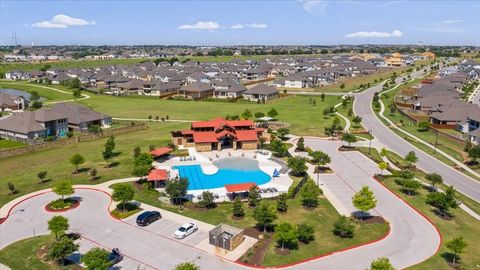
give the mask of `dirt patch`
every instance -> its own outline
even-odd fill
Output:
[[[323,166],[316,166],[314,170],[314,172],[315,174],[320,173],[320,174],[325,173],[332,173],[334,172],[331,168]]]
[[[256,227],[250,227],[245,229],[244,230],[244,235],[247,236],[257,239],[259,239],[260,234],[261,234]]]
[[[244,216],[237,216],[233,215],[230,217],[234,220],[243,220],[244,218]]]
[[[362,219],[356,219],[354,220],[358,223],[371,224],[382,224],[386,223],[386,221],[383,217],[379,216],[369,216],[371,217],[366,217]]]
[[[251,236],[252,235],[257,234],[257,238],[261,238],[258,242],[243,255],[238,261],[249,264],[255,266],[262,266],[264,257],[270,246],[274,240],[273,234],[262,234],[255,228],[246,228],[245,231],[245,235]],[[255,230],[256,232],[252,231]]]
[[[357,149],[356,148],[352,146],[348,146],[342,145],[343,146],[339,147],[338,151],[357,151]]]
[[[288,249],[284,249],[282,250],[281,248],[277,247],[278,248],[274,248],[276,249],[274,250],[276,254],[284,256],[290,255],[291,251]]]

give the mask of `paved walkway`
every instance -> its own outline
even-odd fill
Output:
[[[339,113],[340,112],[335,112],[335,114],[341,117],[346,122],[345,126],[343,130],[346,132],[349,132],[351,124],[350,120],[345,116]],[[334,106],[335,109],[342,105],[342,103],[339,103]]]

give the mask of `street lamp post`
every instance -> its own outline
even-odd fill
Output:
[[[319,176],[320,172],[319,168],[319,164],[318,163],[316,168],[317,172],[317,186],[319,186]]]
[[[371,154],[371,147],[372,135],[372,131],[370,130],[368,131],[369,137],[369,151],[368,155],[370,156]]]
[[[434,156],[436,154],[437,148],[438,138],[439,132],[437,129],[436,134],[436,135],[434,147]]]

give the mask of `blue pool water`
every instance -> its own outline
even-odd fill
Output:
[[[271,177],[267,174],[258,168],[258,162],[252,159],[237,157],[230,158],[225,158],[213,163],[219,168],[217,172],[213,174],[205,174],[202,170],[200,165],[175,166],[173,168],[179,171],[180,177],[188,178],[189,183],[188,190],[212,189],[224,187],[225,184],[237,184],[251,182],[261,185],[270,181]]]

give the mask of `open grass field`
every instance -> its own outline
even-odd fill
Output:
[[[68,91],[72,91],[68,89],[59,85],[55,86],[50,86],[40,85],[29,83],[25,81],[14,81],[16,82],[11,81],[1,80],[0,83],[0,88],[11,89],[16,89],[31,93],[33,91],[37,91],[42,98],[45,98],[44,103],[60,101],[74,99],[73,94],[69,94],[51,90],[43,87],[54,87],[61,90]]]
[[[288,211],[285,213],[277,213],[278,218],[276,223],[283,222],[287,222],[295,224],[307,223],[315,227],[315,240],[308,245],[300,244],[297,250],[293,250],[289,256],[280,256],[275,253],[275,242],[269,247],[264,259],[264,266],[274,266],[289,263],[308,258],[371,240],[379,238],[387,232],[388,228],[388,224],[365,224],[355,223],[355,237],[351,239],[343,239],[336,236],[332,233],[333,225],[339,215],[327,199],[320,198],[318,207],[312,210],[305,209],[301,204],[301,197],[298,196],[294,199],[288,199]],[[135,200],[149,204],[215,225],[220,223],[224,223],[243,228],[255,226],[255,221],[253,218],[253,209],[244,204],[245,216],[242,220],[236,220],[232,218],[232,203],[226,203],[218,204],[216,208],[207,210],[190,207],[185,208],[182,212],[178,212],[178,207],[165,203],[160,202],[157,195],[142,191],[136,188]],[[277,201],[273,200],[265,200],[274,207]]]
[[[119,178],[131,177],[134,147],[140,146],[143,151],[147,151],[150,145],[160,146],[165,145],[170,141],[170,131],[180,129],[186,128],[189,124],[179,123],[150,123],[148,129],[115,136],[117,156],[113,158],[111,162],[118,163],[113,168],[105,168],[106,164],[102,157],[101,152],[105,143],[107,138],[56,147],[51,149],[39,151],[4,159],[0,159],[0,180],[0,206],[17,197],[33,191],[50,187],[59,180],[71,180],[75,184],[93,184]],[[80,166],[82,173],[78,174],[72,174],[74,168],[69,161],[70,157],[77,153],[81,154],[85,159],[85,163]],[[95,168],[98,172],[99,179],[92,181],[86,170]],[[48,181],[40,183],[36,175],[41,171],[48,171],[47,177]],[[13,183],[19,192],[14,195],[9,195],[9,191],[7,188],[7,182]]]
[[[20,147],[25,146],[25,144],[20,142],[13,141],[0,139],[0,150],[9,149],[17,148]]]

